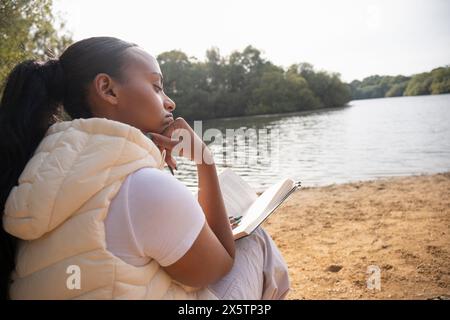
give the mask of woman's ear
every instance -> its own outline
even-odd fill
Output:
[[[94,82],[94,87],[96,94],[100,99],[105,101],[113,105],[117,105],[118,103],[117,90],[117,84],[108,74],[100,73],[95,76]]]

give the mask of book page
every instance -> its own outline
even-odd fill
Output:
[[[220,186],[226,209],[228,216],[238,216],[243,215],[252,204],[258,197],[255,190],[237,174],[229,168],[221,172],[218,177]]]
[[[260,195],[257,199],[248,209],[245,213],[239,226],[233,230],[233,233],[238,233],[244,231],[251,232],[254,226],[256,226],[268,216],[272,210],[274,208],[280,204],[294,187],[295,184],[293,180],[289,179],[284,179],[267,189],[264,193]]]
[[[266,208],[266,210],[270,210],[282,202],[287,194],[291,191],[295,184],[294,180],[289,179],[285,179],[281,184],[280,188],[275,192],[273,197],[272,199]],[[271,192],[271,189],[266,191]]]

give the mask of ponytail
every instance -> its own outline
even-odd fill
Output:
[[[59,108],[63,101],[64,95],[64,75],[61,65],[58,60],[52,60],[42,63],[32,60],[26,60],[14,67],[6,80],[0,104],[0,204],[1,211],[0,230],[0,299],[8,299],[10,276],[15,267],[16,238],[5,232],[3,228],[3,219],[5,203],[12,188],[18,183],[18,179],[28,161],[32,156],[47,130],[58,118]]]

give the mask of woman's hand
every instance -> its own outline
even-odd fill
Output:
[[[165,162],[173,169],[177,169],[175,160],[172,155],[173,151],[175,156],[182,156],[199,164],[205,161],[211,164],[212,162],[212,156],[207,146],[183,118],[177,117],[161,134],[155,133],[151,133],[152,139],[161,151],[165,149],[167,150],[165,158]]]
[[[173,170],[173,169],[177,169],[176,165],[176,161],[173,158],[171,154],[172,149],[181,141],[175,140],[173,140],[160,134],[151,132],[147,132],[147,136],[154,142],[161,152],[164,150],[168,150],[166,152],[165,159],[164,159],[168,166]]]

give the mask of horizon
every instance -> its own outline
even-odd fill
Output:
[[[316,69],[340,74],[343,81],[361,80],[371,75],[410,76],[450,64],[450,21],[448,17],[450,2],[445,0],[377,1],[365,0],[361,1],[347,0],[337,2],[329,0],[293,2],[281,0],[274,5],[269,1],[252,1],[240,2],[236,0],[208,2],[199,0],[193,3],[187,3],[176,0],[154,3],[129,0],[126,8],[118,2],[55,0],[53,10],[67,23],[66,30],[72,33],[74,42],[92,36],[109,35],[136,43],[155,57],[162,52],[181,49],[189,57],[193,56],[204,62],[206,50],[217,47],[222,57],[228,56],[235,50],[242,52],[248,44],[259,50],[263,58],[284,69],[295,63],[308,62]],[[97,16],[99,12],[106,12],[100,22]],[[256,3],[258,8],[251,7]]]

